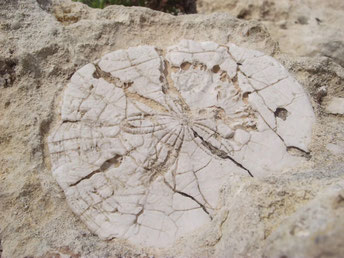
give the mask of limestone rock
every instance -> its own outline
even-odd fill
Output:
[[[339,114],[343,115],[344,113],[344,98],[332,97],[327,103],[325,109],[325,111],[331,114]]]
[[[288,153],[287,147],[295,147],[308,151],[315,116],[308,98],[303,89],[276,60],[260,52],[241,48],[233,44],[221,46],[213,42],[197,42],[183,39],[179,44],[168,48],[166,57],[161,56],[153,46],[140,46],[108,53],[95,63],[86,65],[74,74],[64,93],[61,114],[61,122],[48,139],[53,174],[64,191],[72,209],[86,224],[89,228],[103,239],[122,238],[136,244],[158,247],[172,246],[175,240],[209,222],[223,205],[218,201],[223,182],[231,180],[231,175],[235,172],[257,177],[268,176],[294,166],[301,161]],[[282,117],[277,111],[283,109],[287,113]]]
[[[249,20],[255,19],[261,21],[268,29],[274,39],[278,41],[282,51],[286,53],[302,56],[327,56],[332,58],[338,63],[344,66],[344,30],[342,25],[344,21],[343,13],[344,9],[344,5],[342,0],[325,1],[321,0],[307,0],[303,1],[287,0],[230,0],[226,1],[216,0],[197,0],[198,8],[199,13],[227,12],[236,17]]]
[[[263,254],[267,257],[280,257],[284,256],[291,257],[342,257],[344,254],[343,240],[344,236],[344,221],[342,217],[344,210],[344,181],[339,181],[323,191],[313,200],[308,203],[303,207],[299,209],[291,216],[285,220],[267,240],[267,245]]]
[[[204,16],[200,15],[180,16],[176,17],[144,8],[125,8],[121,6],[111,6],[102,10],[92,9],[83,4],[69,1],[40,1],[28,0],[8,1],[0,1],[0,45],[5,47],[0,49],[0,63],[6,65],[6,74],[15,79],[7,82],[0,89],[0,168],[0,231],[3,256],[8,257],[41,256],[49,253],[60,253],[59,249],[67,247],[75,254],[98,256],[127,256],[144,255],[146,251],[123,243],[117,239],[108,242],[99,240],[98,236],[93,235],[69,208],[64,194],[51,174],[51,164],[49,158],[49,151],[46,144],[49,131],[59,119],[58,114],[62,92],[72,75],[83,66],[113,51],[141,45],[151,45],[163,49],[178,43],[181,39],[186,38],[201,41],[215,40],[221,44],[233,43],[260,50],[269,55],[276,52],[276,44],[265,31],[243,36],[242,31],[257,26],[257,22],[248,22],[240,21],[228,15],[216,15]]]
[[[3,257],[50,257],[54,255],[77,257],[211,257],[229,254],[239,257],[253,256],[258,257],[274,252],[283,241],[274,241],[272,236],[283,236],[283,221],[312,200],[326,188],[343,180],[344,155],[335,155],[325,147],[330,143],[338,144],[344,136],[343,128],[344,122],[340,116],[328,115],[317,101],[317,89],[326,85],[328,97],[343,97],[344,69],[327,58],[297,58],[279,55],[278,45],[271,37],[263,24],[256,21],[239,20],[227,14],[173,16],[143,8],[128,8],[113,6],[100,10],[91,9],[84,5],[66,0],[47,1],[21,0],[2,0],[0,4],[0,46],[0,76],[0,235]],[[71,211],[65,193],[53,177],[47,137],[61,124],[61,107],[72,76],[85,65],[100,63],[98,59],[111,52],[145,45],[155,46],[160,57],[166,57],[168,47],[177,45],[182,38],[199,42],[212,41],[222,45],[234,44],[242,48],[254,49],[274,58],[287,69],[311,96],[311,101],[316,117],[308,153],[296,148],[288,148],[289,155],[303,160],[302,165],[284,173],[279,171],[262,179],[252,178],[244,171],[239,171],[228,180],[224,178],[218,193],[218,202],[222,205],[211,221],[177,239],[173,247],[166,249],[152,249],[128,243],[123,239],[103,240],[89,230],[79,217]],[[229,130],[227,124],[219,124],[217,128],[223,137],[243,143],[249,138],[243,129],[237,132]],[[290,118],[289,113],[280,108],[276,113],[278,119]],[[110,158],[109,162],[105,162],[103,168],[114,166],[122,161]],[[181,73],[199,69],[184,64]],[[327,242],[319,248],[324,250],[329,242],[335,243],[332,237],[326,235]],[[328,231],[340,240],[341,236],[334,227]],[[340,249],[333,245],[331,251],[340,254]],[[308,252],[300,246],[296,250],[302,254]],[[317,223],[321,225],[323,220],[320,215]],[[98,81],[107,76],[99,76]]]
[[[226,197],[225,203],[226,211],[221,214],[211,227],[206,228],[191,237],[202,239],[197,246],[200,250],[196,251],[191,241],[178,246],[181,251],[176,248],[172,254],[178,257],[182,255],[189,257],[198,257],[202,256],[213,257],[280,257],[284,255],[291,257],[313,257],[322,252],[324,257],[339,257],[343,256],[342,241],[342,228],[343,220],[340,215],[342,211],[342,188],[344,181],[344,173],[343,164],[321,169],[314,169],[310,171],[286,173],[274,176],[263,182],[259,180],[246,177],[233,177],[230,183],[224,187],[223,192]],[[304,229],[304,234],[306,230],[311,234],[291,235],[291,230],[295,224]],[[320,239],[315,243],[315,236],[319,233]],[[332,239],[331,233],[338,238]],[[322,243],[317,248],[316,243]],[[190,250],[185,247],[191,245]],[[302,243],[306,243],[305,248]],[[340,227],[335,228],[336,224]]]
[[[326,148],[334,155],[343,155],[344,153],[344,141],[340,141],[337,143],[330,143],[326,145]]]

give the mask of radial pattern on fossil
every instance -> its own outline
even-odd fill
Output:
[[[212,42],[198,42],[183,40],[178,45],[168,48],[165,55],[151,46],[141,46],[109,53],[96,62],[86,65],[75,73],[64,91],[59,125],[51,133],[48,139],[53,175],[63,189],[71,208],[92,231],[104,239],[121,238],[136,244],[158,247],[170,246],[180,237],[211,221],[224,204],[221,189],[234,173],[257,177],[262,177],[295,166],[303,158],[290,155],[287,150],[291,147],[307,152],[314,116],[309,100],[303,89],[276,60],[259,52],[238,47],[232,44],[221,46]]]

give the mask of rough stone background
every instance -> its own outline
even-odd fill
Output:
[[[343,14],[344,6],[344,1],[340,0],[331,0],[327,1],[321,0],[228,0],[224,1],[216,0],[198,0],[198,13],[226,12],[238,18],[248,20],[258,20],[267,27],[273,39],[279,42],[279,46],[283,52],[294,55],[309,56],[325,56],[330,57],[338,63],[344,66],[344,26],[344,18]]]
[[[342,0],[326,1],[319,0],[297,1],[292,0],[276,1],[227,1],[229,8],[222,7],[221,1],[199,0],[199,12],[227,11],[240,19],[225,13],[204,15],[200,14],[176,17],[144,8],[126,8],[118,6],[111,6],[103,10],[91,9],[84,5],[66,0],[0,0],[0,257],[7,257],[180,257],[214,256],[221,257],[344,257],[343,243],[344,239],[344,155],[339,151],[344,149],[344,116],[326,113],[325,102],[334,97],[344,98],[343,37],[343,4]],[[232,42],[241,46],[260,50],[275,57],[289,69],[310,94],[317,119],[310,153],[304,167],[261,181],[246,177],[234,177],[224,190],[227,210],[222,211],[212,224],[180,240],[171,250],[152,250],[131,246],[120,240],[102,241],[90,232],[68,207],[63,193],[51,175],[50,166],[46,145],[46,136],[55,120],[62,91],[73,73],[83,65],[95,60],[110,51],[145,44],[165,47],[178,43],[181,38],[203,41],[210,40],[220,43]],[[253,6],[244,7],[246,2]]]

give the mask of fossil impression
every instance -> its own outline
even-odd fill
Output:
[[[307,152],[314,120],[314,114],[308,98],[300,84],[274,59],[259,52],[238,47],[232,44],[222,46],[212,42],[199,42],[184,40],[162,52],[151,46],[140,46],[110,53],[98,60],[83,67],[75,73],[64,91],[59,125],[51,133],[48,139],[53,175],[64,191],[70,207],[93,232],[103,239],[121,238],[142,246],[164,247],[172,245],[178,238],[208,223],[222,206],[221,187],[235,173],[256,177],[263,177],[297,165],[302,158],[291,155],[287,150],[293,147]]]

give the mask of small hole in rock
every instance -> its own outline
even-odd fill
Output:
[[[207,66],[203,64],[200,64],[200,70],[206,71],[207,70]]]
[[[319,25],[322,21],[322,20],[318,18],[315,18],[315,19]]]
[[[214,67],[213,65],[212,72],[217,73],[219,72],[220,68],[220,66],[219,65],[215,65]]]
[[[0,89],[1,87],[8,88],[6,87],[11,87],[16,79],[16,70],[17,60],[11,59],[6,59],[4,60],[0,59]]]
[[[93,73],[93,77],[96,79],[99,79],[100,77],[100,75],[98,71],[96,71]]]
[[[191,63],[185,62],[183,63],[182,63],[180,67],[181,67],[181,69],[185,71],[186,70],[187,70],[191,67]]]
[[[237,16],[237,18],[242,19],[247,19],[251,14],[251,10],[246,9],[242,9],[244,10],[241,10]]]
[[[201,115],[206,114],[206,110],[204,109],[202,109],[197,112]]]
[[[116,155],[116,156],[112,158],[107,160],[101,165],[100,169],[101,171],[105,171],[106,170],[112,166],[115,168],[119,167],[121,165],[123,157],[119,155]]]
[[[288,111],[284,108],[277,108],[275,112],[274,113],[275,117],[277,117],[285,121],[288,115]]]
[[[244,103],[248,103],[248,99],[250,92],[245,92],[244,94],[243,92],[242,98]]]
[[[308,23],[308,18],[304,16],[299,16],[297,19],[297,23],[303,25],[309,24]]]
[[[123,84],[123,88],[126,89],[130,88],[132,86],[133,82],[126,82],[124,83]]]

